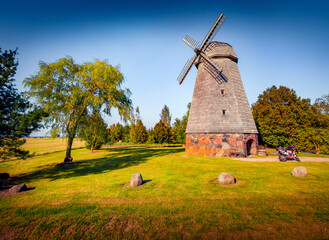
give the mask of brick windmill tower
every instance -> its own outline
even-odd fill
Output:
[[[226,17],[221,13],[201,44],[188,35],[183,40],[187,45],[193,49],[196,54],[186,64],[178,78],[180,85],[194,64],[198,69],[187,127],[186,132],[186,153],[191,154],[215,156],[245,156],[252,155],[257,153],[258,138],[258,133],[249,105],[238,68],[238,58],[232,47],[229,44],[220,42],[211,42],[217,32],[224,22]]]

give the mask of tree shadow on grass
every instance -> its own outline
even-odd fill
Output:
[[[150,158],[163,156],[165,155],[177,153],[184,151],[184,148],[109,148],[107,149],[101,149],[109,152],[104,157],[85,160],[79,160],[73,161],[77,164],[69,166],[57,166],[53,164],[44,165],[40,166],[37,170],[26,173],[18,176],[15,180],[15,184],[26,183],[37,180],[46,179],[55,180],[88,175],[91,174],[99,174],[111,171],[125,168],[143,163],[150,159]]]

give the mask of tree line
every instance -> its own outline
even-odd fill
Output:
[[[100,115],[95,114],[90,118],[86,118],[82,124],[78,132],[79,137],[86,142],[86,146],[92,150],[98,149],[104,144],[110,144],[110,145],[119,143],[130,144],[185,144],[185,134],[190,104],[187,104],[188,111],[181,119],[176,118],[172,126],[171,123],[171,116],[170,111],[167,105],[164,106],[161,112],[159,122],[157,122],[153,128],[147,130],[142,121],[139,108],[138,106],[133,114],[132,113],[130,124],[123,125],[119,123],[113,124],[108,127],[103,119]]]
[[[52,63],[40,62],[38,72],[24,79],[23,83],[28,92],[19,93],[15,87],[14,78],[18,64],[16,57],[17,49],[2,52],[0,47],[0,158],[20,157],[27,158],[28,152],[19,148],[26,142],[23,138],[29,136],[32,132],[45,126],[50,127],[52,136],[65,136],[67,140],[67,147],[64,162],[72,162],[71,150],[74,139],[78,136],[85,140],[88,148],[92,150],[98,148],[103,144],[112,144],[118,142],[124,142],[136,144],[149,143],[173,143],[184,144],[190,104],[188,104],[186,114],[180,119],[176,118],[172,124],[169,108],[165,105],[160,114],[160,121],[152,128],[147,130],[142,121],[139,108],[134,109],[130,98],[131,94],[130,90],[121,88],[124,79],[119,67],[110,65],[107,61],[98,60],[81,64],[76,63],[71,57],[62,58]],[[257,102],[252,105],[252,111],[259,133],[259,142],[268,147],[287,146],[294,143],[300,150],[312,150],[329,153],[329,94],[317,99],[313,105],[310,100],[299,98],[294,90],[282,86],[278,87],[272,86],[259,95]],[[118,123],[108,127],[103,118],[104,114],[111,116],[112,109],[117,109],[122,120],[126,123],[124,126]],[[29,97],[34,100],[33,105],[28,101]]]

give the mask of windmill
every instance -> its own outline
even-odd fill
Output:
[[[188,35],[182,40],[196,53],[193,57],[187,61],[177,80],[181,84],[194,64],[198,69],[193,95],[187,127],[186,132],[186,153],[191,154],[218,156],[245,156],[257,153],[258,137],[258,132],[252,116],[237,64],[238,58],[232,47],[226,43],[212,41],[216,34],[223,24],[226,18],[223,14],[220,14],[200,45],[195,39]]]

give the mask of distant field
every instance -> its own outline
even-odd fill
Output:
[[[0,172],[7,172],[16,177],[15,184],[24,183],[36,189],[16,195],[0,197],[0,239],[329,239],[329,163],[269,162],[255,162],[233,161],[229,158],[216,158],[197,156],[186,156],[183,148],[105,148],[92,153],[84,148],[73,149],[72,155],[77,165],[66,167],[55,167],[56,163],[62,162],[65,154],[65,142],[41,140],[28,142],[25,147],[39,153],[35,157],[25,160],[0,161]],[[237,184],[229,186],[220,186],[217,182],[217,177],[222,171],[231,173],[237,178]],[[146,183],[137,188],[129,187],[130,175],[140,171]],[[306,166],[309,174],[306,178],[294,178],[289,172],[296,166]],[[83,146],[83,142],[75,142],[79,146]]]
[[[28,150],[32,153],[41,154],[45,153],[49,153],[58,151],[62,151],[66,149],[66,138],[26,138],[26,142],[23,146],[23,148]],[[85,143],[85,142],[79,139],[74,139],[73,146],[71,147],[75,148],[80,147],[84,147]]]

